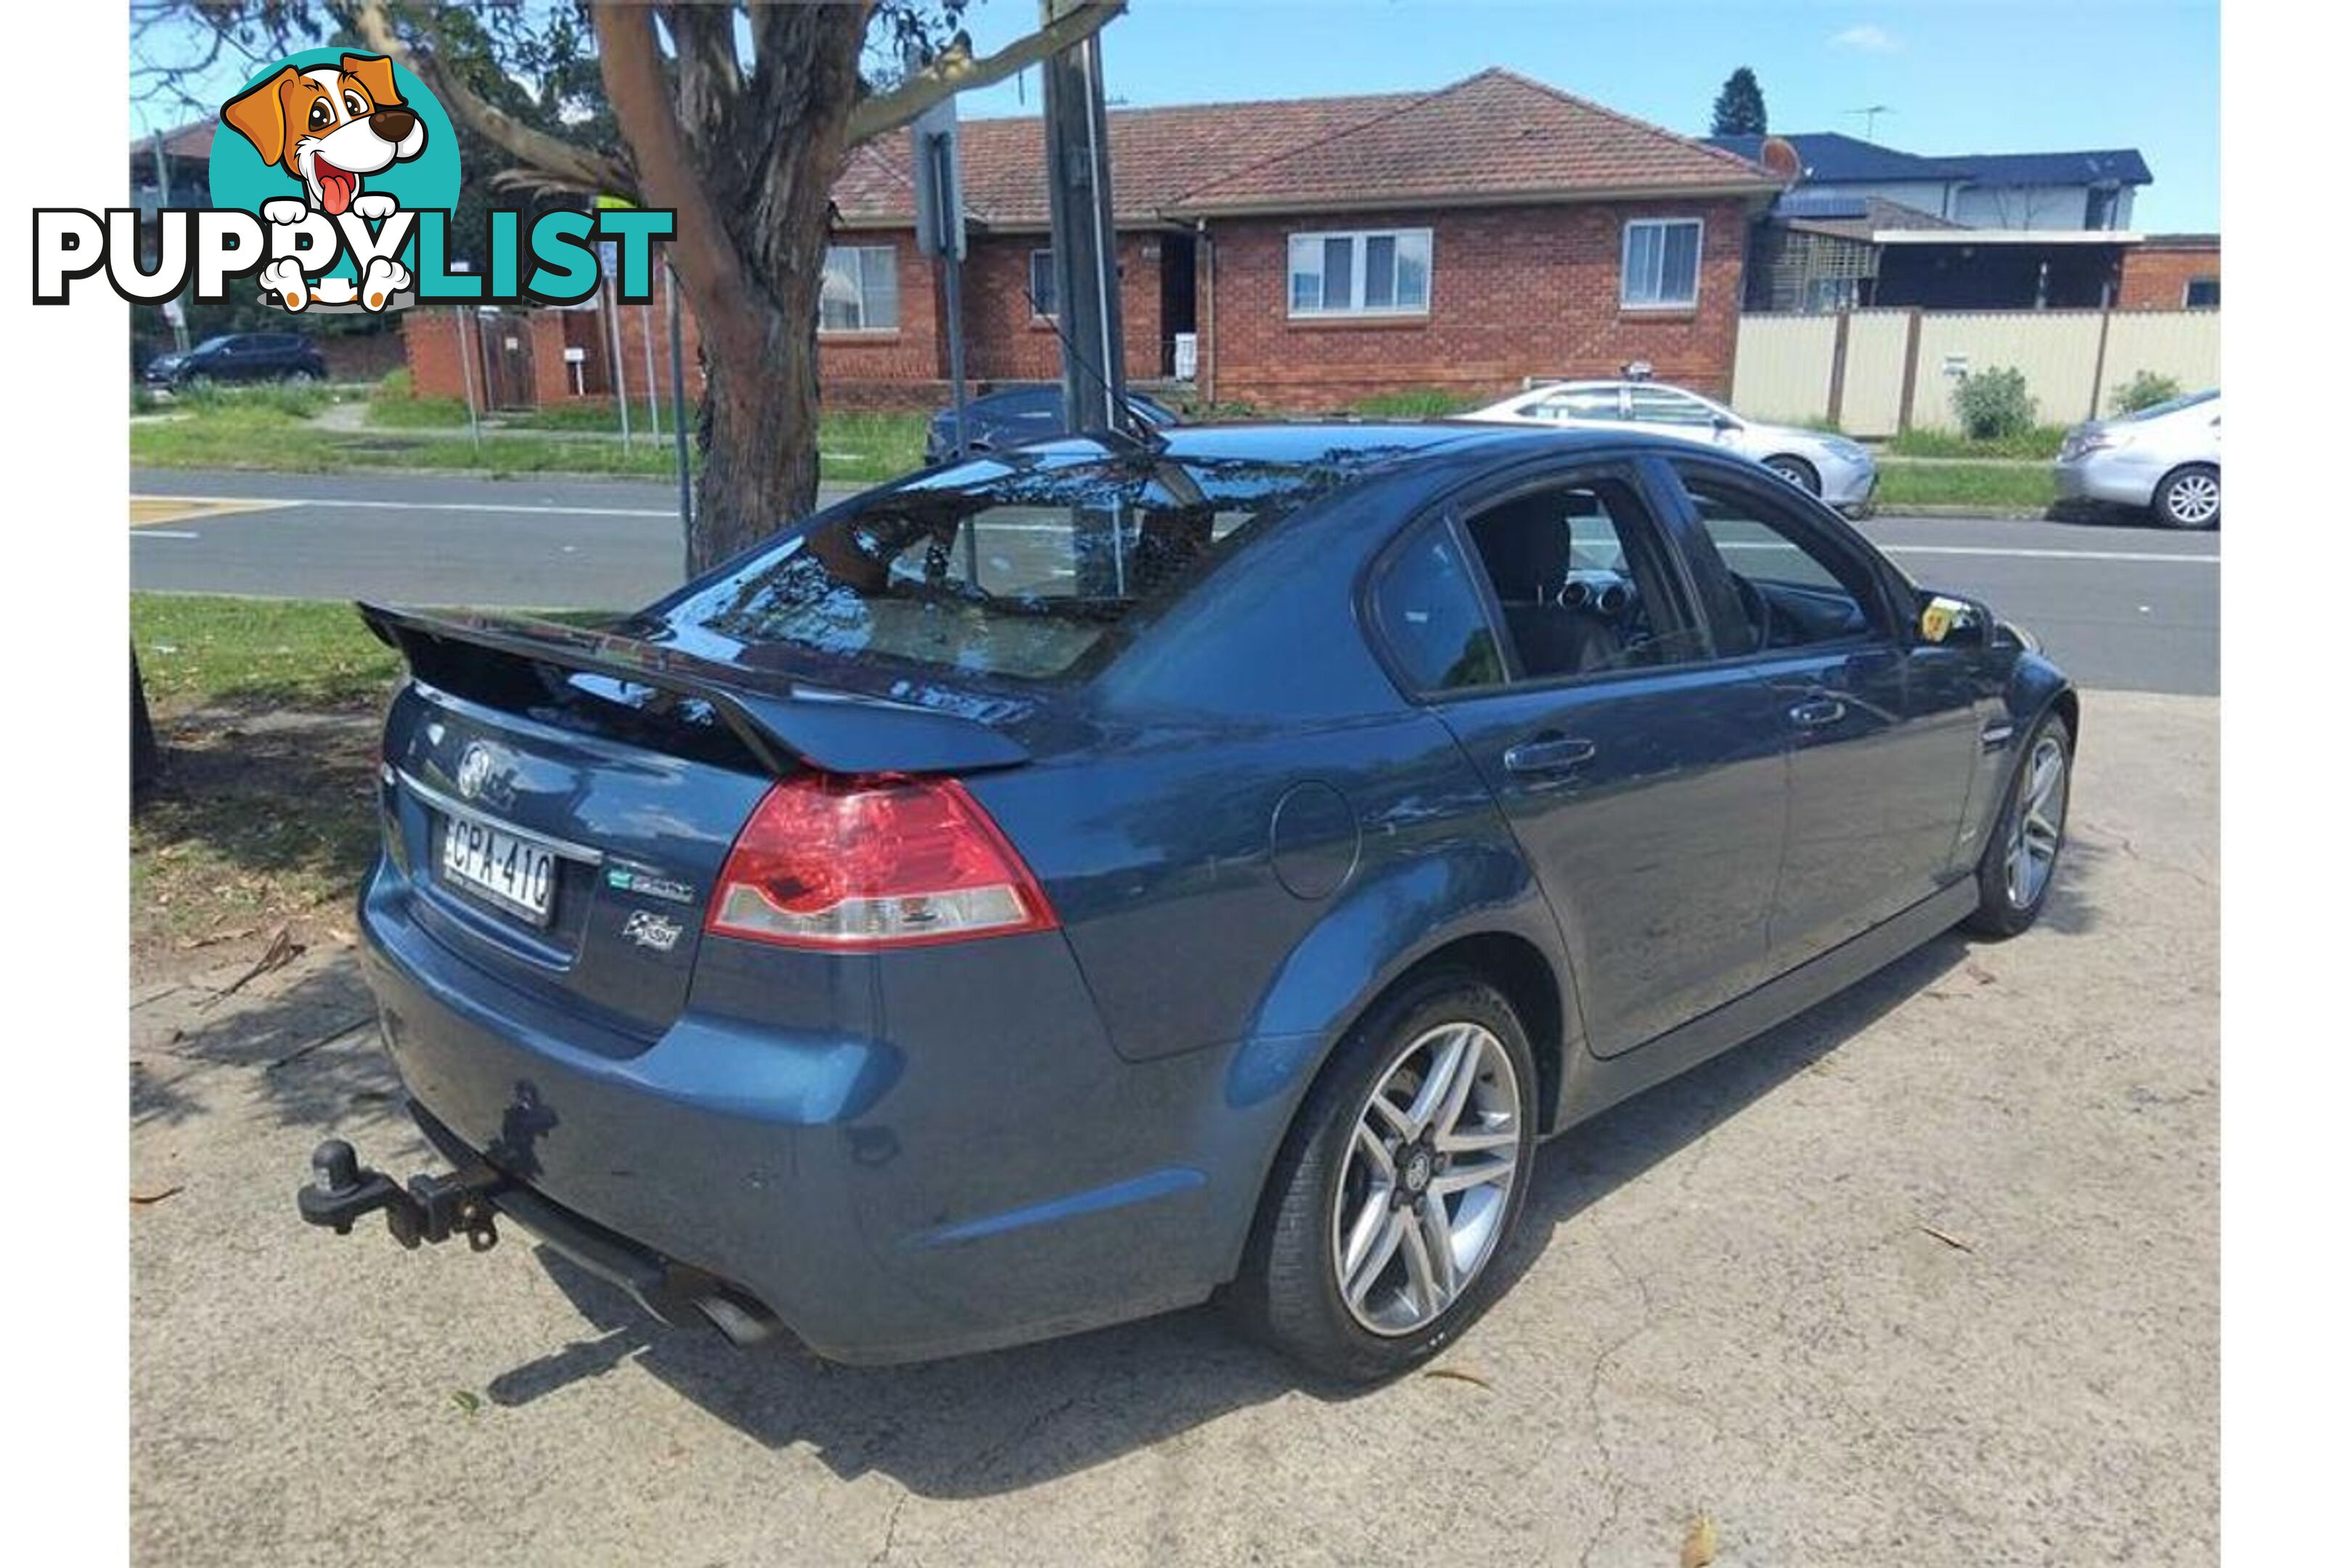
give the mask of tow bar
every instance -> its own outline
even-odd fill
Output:
[[[414,1249],[423,1243],[440,1243],[462,1233],[473,1252],[488,1252],[499,1240],[490,1195],[506,1184],[505,1178],[487,1164],[477,1164],[446,1175],[417,1174],[404,1188],[382,1172],[362,1167],[351,1143],[333,1138],[319,1143],[311,1155],[312,1180],[297,1190],[298,1207],[302,1220],[348,1236],[355,1220],[382,1208],[391,1235],[405,1248]]]

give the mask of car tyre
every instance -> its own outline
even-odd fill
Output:
[[[1764,459],[1764,465],[1807,493],[1818,497],[1822,492],[1822,482],[1817,469],[1810,463],[1801,458],[1786,455],[1776,455]]]
[[[2218,528],[2221,515],[2220,473],[2216,466],[2192,463],[2170,472],[2159,482],[2152,497],[2151,509],[2158,522],[2177,530],[2196,531]]]
[[[2021,933],[2035,923],[2047,901],[2063,857],[2066,816],[2072,784],[2073,735],[2063,717],[2053,711],[2043,715],[2032,731],[1994,829],[1984,847],[1978,870],[1979,905],[1963,922],[1975,934],[2002,941]]]
[[[287,374],[285,380],[289,384],[296,386],[306,386],[315,383],[320,378],[310,370],[302,367],[297,367]]]
[[[1434,970],[1385,998],[1354,1026],[1318,1075],[1278,1152],[1229,1303],[1256,1337],[1321,1374],[1352,1383],[1391,1378],[1433,1356],[1481,1314],[1498,1290],[1498,1262],[1518,1221],[1531,1169],[1539,1081],[1525,1031],[1508,1003],[1493,986],[1468,971]]]

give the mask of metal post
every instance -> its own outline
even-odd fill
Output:
[[[452,310],[466,394],[468,426],[474,449],[478,455],[481,444],[481,435],[475,392],[475,383],[471,353],[467,345],[465,328],[466,310],[458,306]]]
[[[649,297],[639,308],[642,345],[645,358],[646,412],[649,435],[657,441],[660,435],[658,392],[655,366],[655,350],[652,341],[653,321]]]
[[[674,268],[666,259],[664,268],[669,332],[669,351],[675,450],[682,541],[690,539],[693,522],[692,487],[688,448],[686,385],[682,338],[682,321],[677,284]],[[691,575],[691,547],[688,551],[688,575]]]
[[[1064,364],[1064,388],[1070,426],[1080,430],[1110,430],[1123,427],[1125,393],[1116,237],[1098,33],[1048,58],[1043,67],[1045,154]],[[1073,8],[1074,0],[1040,0],[1044,19],[1050,23]]]
[[[944,261],[946,302],[955,454],[960,459],[967,450],[967,400],[964,323],[961,297],[961,247],[952,236],[943,235],[939,259]],[[946,134],[933,134],[926,138],[925,155],[932,160],[940,191],[952,193],[956,187],[949,166],[953,154],[951,139]],[[941,223],[961,226],[961,214],[950,211],[940,217]]]
[[[168,161],[165,155],[163,133],[159,130],[152,133],[152,144],[158,190],[158,214],[156,218],[159,264],[161,258],[163,240],[162,211],[171,205]],[[177,309],[164,313],[173,331],[175,349],[184,355],[189,350],[190,341],[185,318],[184,289],[173,296],[172,302]]]
[[[612,388],[618,414],[621,436],[625,452],[631,449],[632,438],[618,314],[617,292],[612,267],[605,268],[604,288],[602,303],[607,324],[611,348],[610,366]]]

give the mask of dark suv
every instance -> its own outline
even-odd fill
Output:
[[[148,385],[177,389],[205,382],[323,381],[326,372],[322,358],[311,339],[295,333],[243,333],[215,336],[184,353],[164,353],[149,362],[142,375]]]

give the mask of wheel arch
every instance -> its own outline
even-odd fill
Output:
[[[1778,464],[1789,464],[1800,467],[1810,478],[1810,483],[1806,488],[1809,493],[1817,497],[1822,493],[1822,482],[1820,464],[1801,453],[1791,450],[1773,451],[1758,460],[1767,468]]]
[[[2209,472],[2219,485],[2221,466],[2217,458],[2200,457],[2189,458],[2169,466],[2158,479],[2149,490],[2148,507],[2160,514],[2167,488],[2176,479],[2189,472]],[[2217,512],[2215,523],[2220,520]]]

